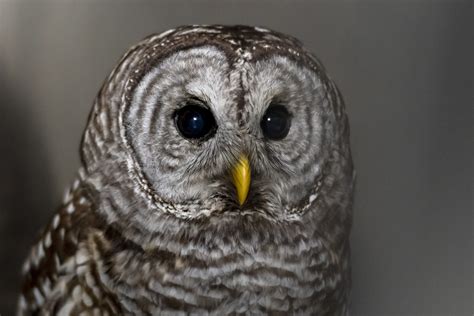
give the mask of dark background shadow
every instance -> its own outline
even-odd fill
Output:
[[[162,31],[180,24],[213,23],[261,25],[296,36],[318,55],[341,89],[346,101],[351,123],[351,139],[358,176],[353,235],[353,314],[364,316],[389,315],[470,315],[474,312],[472,179],[474,174],[472,160],[473,117],[472,72],[472,1],[443,0],[381,1],[225,0],[182,1],[184,0],[72,2],[0,1],[0,130],[2,136],[0,198],[0,314],[11,315],[17,288],[19,268],[30,243],[58,205],[62,194],[77,170],[79,141],[93,99],[105,77],[126,48],[150,33]]]
[[[1,106],[0,123],[0,134],[4,138],[0,143],[0,256],[1,278],[0,295],[1,299],[0,310],[12,316],[20,284],[20,275],[21,265],[33,240],[38,233],[48,214],[52,214],[54,197],[51,191],[50,183],[53,176],[50,172],[49,167],[48,157],[34,119],[27,110],[31,102],[21,89],[21,85],[17,85],[4,77],[4,73],[0,73],[0,102]]]

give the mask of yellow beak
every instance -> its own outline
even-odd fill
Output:
[[[233,182],[235,186],[239,203],[242,206],[246,200],[248,195],[251,179],[251,174],[249,161],[247,155],[241,155],[238,161],[234,166],[232,170],[232,174]]]

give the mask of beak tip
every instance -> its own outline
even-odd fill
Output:
[[[246,200],[246,197],[240,197],[238,198],[239,206],[243,206]]]

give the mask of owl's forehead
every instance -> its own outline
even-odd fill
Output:
[[[178,72],[195,71],[198,67],[205,68],[210,72],[222,70],[232,72],[237,71],[245,65],[255,65],[269,60],[280,64],[272,68],[284,69],[290,67],[296,67],[309,70],[322,80],[325,76],[323,69],[318,60],[308,53],[297,39],[287,35],[259,27],[241,26],[224,26],[220,25],[200,26],[194,26],[185,26],[169,30],[160,34],[151,35],[133,48],[126,56],[124,63],[131,70],[127,89],[128,93],[132,92],[146,77],[150,77],[150,73],[157,72],[157,68]]]
[[[160,34],[156,34],[151,36],[146,40],[151,48],[157,51],[157,45],[162,49],[163,53],[181,50],[183,49],[205,45],[214,45],[225,51],[230,59],[239,58],[244,53],[248,56],[258,59],[259,55],[269,55],[277,51],[291,55],[296,59],[304,59],[306,54],[300,42],[296,39],[290,36],[263,28],[237,25],[236,26],[211,25],[207,26],[193,25],[195,26],[185,26],[169,30]]]
[[[185,26],[169,30],[160,34],[151,35],[133,48],[127,58],[134,67],[132,82],[136,82],[153,68],[162,62],[177,54],[201,47],[211,47],[222,53],[229,65],[238,66],[244,63],[253,63],[276,56],[284,57],[301,66],[315,71],[318,76],[324,75],[322,67],[317,59],[306,51],[302,44],[296,39],[287,35],[259,27],[241,26],[231,26],[213,25],[211,26]]]

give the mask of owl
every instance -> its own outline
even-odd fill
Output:
[[[350,301],[350,258],[349,235],[351,227],[354,174],[350,149],[348,120],[340,92],[319,61],[295,38],[259,27],[214,25],[210,26],[185,26],[150,36],[128,50],[106,80],[93,104],[81,143],[81,166],[61,205],[33,247],[23,267],[23,282],[18,304],[18,315],[121,315],[201,315],[252,314],[347,315]]]

